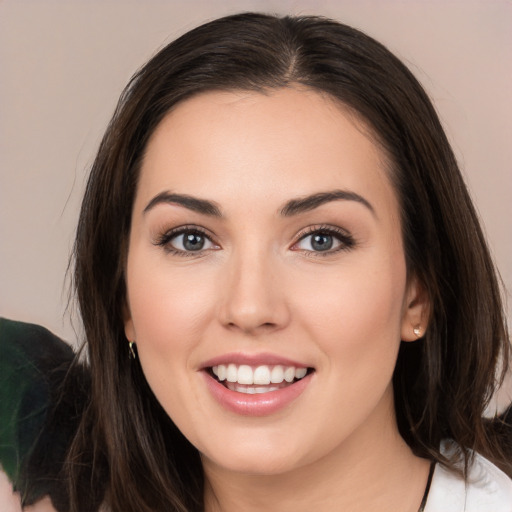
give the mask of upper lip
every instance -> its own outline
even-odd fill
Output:
[[[199,368],[204,369],[223,364],[230,364],[256,366],[267,365],[272,366],[276,365],[291,366],[298,368],[307,368],[311,366],[306,363],[301,362],[285,357],[270,353],[247,354],[247,353],[234,352],[221,355],[208,360],[201,364]]]

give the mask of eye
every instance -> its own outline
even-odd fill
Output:
[[[200,233],[194,232],[186,232],[181,234],[174,236],[169,242],[173,247],[179,250],[186,251],[199,251],[209,247],[213,245],[209,239],[204,235]]]
[[[311,228],[307,233],[302,235],[300,239],[292,248],[294,250],[298,250],[316,253],[322,253],[331,254],[339,251],[351,249],[355,244],[354,240],[351,235],[339,229],[328,227],[330,228]]]
[[[184,227],[172,230],[164,234],[156,241],[156,245],[164,246],[166,250],[172,253],[180,255],[188,255],[199,252],[217,248],[217,247],[207,235],[197,228]]]

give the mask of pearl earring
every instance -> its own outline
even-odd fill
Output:
[[[413,329],[413,334],[414,332],[415,336],[419,338],[421,335],[421,326],[418,326]]]

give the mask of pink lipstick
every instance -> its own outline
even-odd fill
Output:
[[[300,396],[310,383],[314,369],[305,364],[270,354],[227,354],[207,361],[201,368],[208,388],[215,400],[224,408],[234,413],[246,416],[263,416],[272,414],[284,408]]]

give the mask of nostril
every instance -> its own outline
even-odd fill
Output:
[[[267,332],[272,331],[278,329],[278,324],[271,322],[266,322],[260,323],[256,322],[252,322],[249,320],[245,319],[238,322],[234,321],[231,321],[225,324],[225,327],[230,330],[236,331],[240,331],[249,334],[256,334],[259,332]]]

